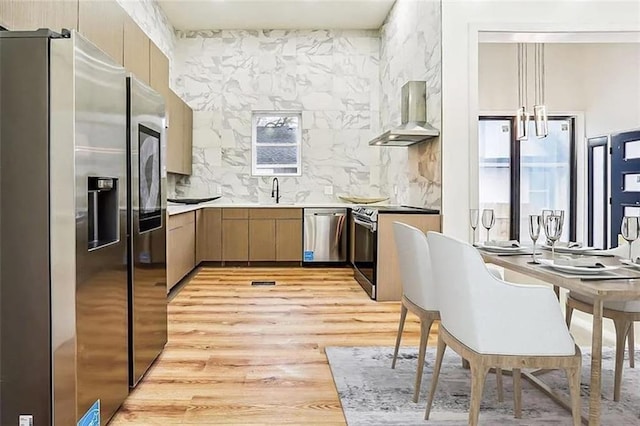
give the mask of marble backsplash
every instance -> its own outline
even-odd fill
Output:
[[[379,67],[380,39],[377,31],[278,31],[225,31],[177,32],[172,78],[175,90],[194,110],[193,173],[190,177],[169,174],[169,196],[202,197],[218,194],[239,202],[265,202],[270,198],[271,178],[251,176],[251,143],[252,111],[302,111],[302,176],[279,178],[282,202],[333,202],[337,194],[379,195],[380,191],[378,170],[379,148],[368,147],[368,142],[380,129]],[[330,186],[335,195],[324,194]]]
[[[400,123],[401,102],[401,88],[404,83],[411,80],[427,81],[427,121],[437,128],[441,127],[441,12],[440,1],[428,0],[397,0],[380,32],[381,43],[380,60],[380,78],[381,90],[380,117],[381,127],[386,130]],[[379,148],[378,171],[382,194],[397,194],[395,198],[398,203],[422,206],[439,209],[441,205],[441,159],[440,138],[425,142],[406,148]]]

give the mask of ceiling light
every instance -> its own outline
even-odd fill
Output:
[[[545,104],[545,67],[544,44],[540,43],[536,43],[534,53],[535,73],[534,77],[535,85],[535,103],[533,108],[536,136],[539,138],[545,138],[548,134],[548,123],[547,112]]]

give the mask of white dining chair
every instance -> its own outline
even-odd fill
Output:
[[[424,365],[427,342],[431,327],[434,321],[440,318],[437,306],[429,253],[429,249],[426,236],[422,231],[412,226],[398,222],[394,222],[394,235],[397,254],[401,275],[403,293],[401,303],[401,310],[398,330],[391,368],[395,368],[398,353],[407,312],[410,311],[420,319],[420,338],[417,371],[413,399],[414,403],[418,401]]]
[[[628,354],[630,367],[635,368],[635,333],[634,322],[640,321],[640,300],[631,300],[629,301],[605,301],[603,305],[603,317],[613,320],[616,336],[616,352],[614,374],[614,387],[613,398],[616,402],[620,400],[625,347],[628,341]],[[593,299],[589,296],[572,291],[567,296],[565,311],[566,311],[566,323],[570,328],[573,311],[578,310],[589,314],[593,314]],[[627,242],[615,248],[606,250],[602,252],[625,258],[629,255],[629,247]],[[632,244],[632,258],[640,257],[640,239]]]
[[[395,368],[405,322],[408,310],[420,319],[420,338],[417,370],[413,401],[418,402],[424,365],[426,349],[428,338],[433,322],[439,319],[439,312],[437,306],[427,239],[423,231],[412,226],[399,222],[394,222],[394,236],[401,275],[403,293],[401,303],[401,312],[392,363],[392,368]],[[500,279],[503,275],[503,270],[495,265],[488,265],[492,273]],[[501,379],[498,377],[499,395],[499,400],[502,401],[502,392]]]
[[[569,381],[574,426],[581,425],[580,389],[581,353],[570,334],[554,292],[548,287],[529,285],[517,285],[498,279],[487,270],[480,254],[471,245],[435,232],[428,232],[428,240],[437,298],[441,319],[439,330],[437,353],[425,415],[428,420],[433,401],[444,353],[447,346],[469,361],[471,369],[471,398],[468,424],[474,426],[478,424],[480,404],[486,375],[491,368],[513,368],[514,392],[515,417],[521,417],[521,386],[520,369],[526,368],[564,369]]]

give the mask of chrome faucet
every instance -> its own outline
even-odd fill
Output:
[[[279,182],[277,177],[274,177],[272,181],[272,186],[271,197],[276,199],[276,204],[280,203],[279,202],[280,197],[279,190]],[[275,188],[274,190],[274,186],[275,184]]]

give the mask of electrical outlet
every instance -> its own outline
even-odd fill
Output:
[[[19,418],[19,426],[33,426],[33,416],[31,415],[20,415]]]
[[[393,191],[394,195],[396,195],[397,197],[398,191],[398,186],[396,185],[393,186]]]
[[[324,194],[327,195],[333,195],[333,186],[329,185],[324,187]]]
[[[219,184],[217,187],[217,195],[222,195],[222,188]]]

